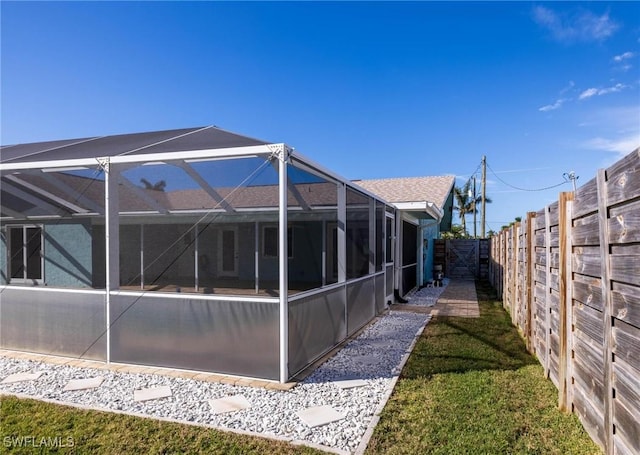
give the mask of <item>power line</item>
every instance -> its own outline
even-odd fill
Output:
[[[495,171],[494,171],[487,162],[487,168],[489,169],[496,179],[507,186],[508,186],[519,191],[527,191],[532,192],[543,191],[555,188],[570,182],[566,179],[562,182],[557,184],[542,188],[531,189],[523,188],[512,185],[505,181],[497,175]]]

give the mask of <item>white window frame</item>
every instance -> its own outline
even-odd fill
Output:
[[[14,224],[12,225],[6,225],[6,257],[7,279],[9,284],[44,284],[45,280],[45,273],[44,260],[45,256],[44,233],[44,225],[40,224]],[[26,246],[24,242],[27,229],[34,228],[40,229],[40,278],[34,279],[25,277],[28,273],[27,262]],[[12,229],[20,229],[22,233],[23,265],[23,278],[12,278],[12,268],[11,259],[13,248],[10,231]]]
[[[268,224],[262,226],[262,241],[261,252],[263,258],[278,258],[278,247],[276,242],[275,249],[276,253],[275,255],[267,254],[266,249],[267,242],[266,241],[266,229],[275,229],[276,233],[275,238],[277,242],[278,238],[278,224]],[[288,226],[287,230],[288,232],[287,236],[291,239],[288,245],[288,259],[294,259],[294,231],[292,226]]]

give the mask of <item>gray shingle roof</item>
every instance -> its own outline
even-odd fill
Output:
[[[455,180],[455,176],[450,175],[446,176],[436,176],[414,177],[381,179],[359,180],[353,182],[390,203],[411,202],[433,202],[438,208],[442,209],[446,203],[448,195],[452,190]]]

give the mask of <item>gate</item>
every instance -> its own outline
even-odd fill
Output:
[[[435,245],[435,249],[434,264],[443,266],[445,277],[466,280],[483,279],[488,277],[489,249],[489,239],[448,239],[444,240],[436,240]]]

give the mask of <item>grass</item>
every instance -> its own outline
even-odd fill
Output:
[[[557,409],[557,390],[543,375],[542,367],[526,352],[523,342],[489,287],[479,284],[478,289],[481,317],[476,319],[456,318],[436,318],[430,322],[419,340],[385,409],[367,449],[367,454],[501,454],[505,453],[548,454],[597,454],[601,452],[584,431],[575,416],[560,413]],[[0,404],[0,453],[7,449],[8,438],[31,436],[35,438],[58,438],[63,446],[71,437],[74,447],[16,447],[10,447],[11,453],[90,453],[95,454],[132,453],[159,454],[186,453],[243,454],[318,454],[317,450],[260,438],[221,432],[215,430],[124,415],[84,410],[28,399],[2,396]]]
[[[576,416],[561,413],[557,409],[557,391],[551,382],[544,378],[543,370],[535,358],[527,353],[524,343],[489,286],[481,283],[477,285],[481,318],[435,318],[428,325],[417,344],[385,409],[368,447],[367,454],[496,454],[511,453],[534,454],[601,454],[601,450],[584,431]]]
[[[151,454],[174,454],[197,453],[224,454],[321,454],[318,450],[260,438],[223,432],[210,429],[120,414],[85,410],[33,400],[5,396],[0,399],[0,453],[8,449],[11,453],[22,454],[47,453],[74,454],[124,454],[128,453]],[[26,440],[21,444],[15,442],[10,448],[11,438],[32,437],[36,441]],[[50,438],[48,442],[41,439]]]

